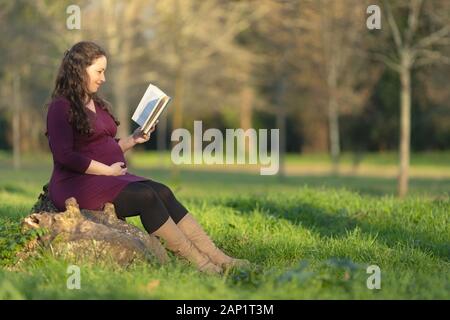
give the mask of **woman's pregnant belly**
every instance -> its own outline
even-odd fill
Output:
[[[110,165],[117,162],[123,162],[126,164],[125,158],[122,150],[118,143],[111,137],[107,136],[98,143],[89,148],[86,155],[92,159],[100,162],[107,165]]]

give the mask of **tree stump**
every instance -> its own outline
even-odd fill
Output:
[[[28,251],[32,250],[39,245],[50,248],[54,255],[77,261],[81,259],[95,262],[110,259],[123,266],[128,265],[137,259],[142,259],[164,263],[168,261],[168,254],[157,238],[126,222],[117,218],[113,203],[106,203],[102,211],[80,209],[75,198],[71,197],[65,201],[66,211],[59,213],[48,196],[48,184],[46,184],[36,203],[33,207],[30,215],[22,220],[22,232],[26,232],[31,229],[43,229],[45,233],[26,246]]]

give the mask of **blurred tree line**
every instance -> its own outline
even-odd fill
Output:
[[[16,149],[16,153],[48,149],[44,133],[46,104],[53,88],[56,72],[64,51],[80,40],[92,40],[103,46],[109,54],[107,80],[100,93],[111,103],[121,123],[118,136],[129,135],[134,125],[130,118],[148,83],[155,83],[174,98],[167,114],[160,123],[154,138],[146,147],[168,149],[171,130],[180,127],[192,129],[194,120],[202,120],[205,128],[281,128],[281,149],[290,152],[329,152],[337,166],[342,150],[355,152],[397,150],[402,132],[411,131],[410,142],[407,135],[403,138],[414,151],[449,149],[450,143],[450,91],[447,84],[450,73],[450,5],[448,0],[399,0],[393,1],[329,0],[254,1],[188,0],[102,0],[96,1],[0,0],[0,149]],[[382,10],[382,30],[369,30],[365,24],[369,15],[366,11],[369,4],[377,4]],[[74,3],[81,9],[81,29],[69,30],[65,23],[72,13],[66,9]],[[407,105],[407,87],[401,75],[410,74],[410,124],[401,131],[401,116]],[[404,73],[400,71],[405,62],[409,63]]]

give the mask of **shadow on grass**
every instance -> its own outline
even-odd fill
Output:
[[[28,191],[24,188],[21,186],[17,184],[6,183],[4,184],[0,184],[0,191],[4,191],[10,193],[15,193],[23,195],[26,195]]]
[[[255,210],[258,210],[276,218],[285,219],[296,225],[302,226],[317,232],[323,237],[346,237],[350,231],[357,227],[363,232],[377,237],[377,241],[381,241],[390,246],[394,246],[400,244],[408,245],[424,252],[430,253],[447,261],[450,261],[450,247],[448,243],[444,242],[437,242],[431,237],[429,233],[417,231],[418,230],[410,231],[400,226],[397,221],[387,226],[381,226],[362,221],[360,220],[371,212],[357,212],[354,217],[349,217],[345,209],[340,208],[337,213],[328,212],[324,209],[307,204],[298,203],[292,206],[283,205],[281,209],[279,203],[274,202],[269,200],[252,197],[242,199],[223,199],[217,200],[216,204],[232,208],[243,214],[249,214]]]
[[[229,172],[208,172],[200,170],[180,170],[180,175],[174,179],[170,170],[164,169],[159,169],[155,170],[135,170],[138,175],[177,184],[181,185],[186,184],[203,186],[205,185],[210,186],[212,191],[214,187],[226,190],[228,188],[260,188],[295,187],[306,186],[313,187],[342,188],[362,194],[373,196],[395,196],[397,193],[397,180],[393,178],[376,177],[342,176],[325,175],[319,176],[315,175],[287,176],[282,178],[275,176],[262,176],[257,174]],[[409,192],[413,196],[448,197],[448,190],[450,190],[450,179],[416,178],[410,179]]]
[[[373,196],[395,196],[397,192],[397,181],[393,178],[350,176],[312,175],[287,176],[283,178],[276,176],[266,176],[245,172],[229,172],[180,169],[178,176],[174,176],[171,170],[166,168],[137,169],[130,167],[129,173],[168,183],[178,185],[182,188],[186,185],[202,188],[207,184],[208,190],[221,189],[226,190],[243,189],[266,189],[282,187],[287,188],[294,188],[302,186],[336,188],[342,188],[362,194]],[[38,187],[38,193],[44,184],[49,181],[51,174],[51,167],[45,166],[39,166],[17,171],[5,167],[0,169],[0,174],[2,178],[0,182],[0,190],[11,192],[23,192],[31,185],[43,185]],[[448,190],[450,190],[450,179],[414,178],[410,182],[410,195],[437,197],[448,197]]]

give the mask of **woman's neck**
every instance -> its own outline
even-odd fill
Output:
[[[88,95],[86,95],[83,100],[85,105],[88,105],[92,103],[93,101],[92,96]]]
[[[86,105],[85,103],[85,107],[96,113],[96,111],[94,101],[92,98]]]
[[[84,105],[87,107],[92,106],[94,105],[94,100],[90,98],[85,103]]]

